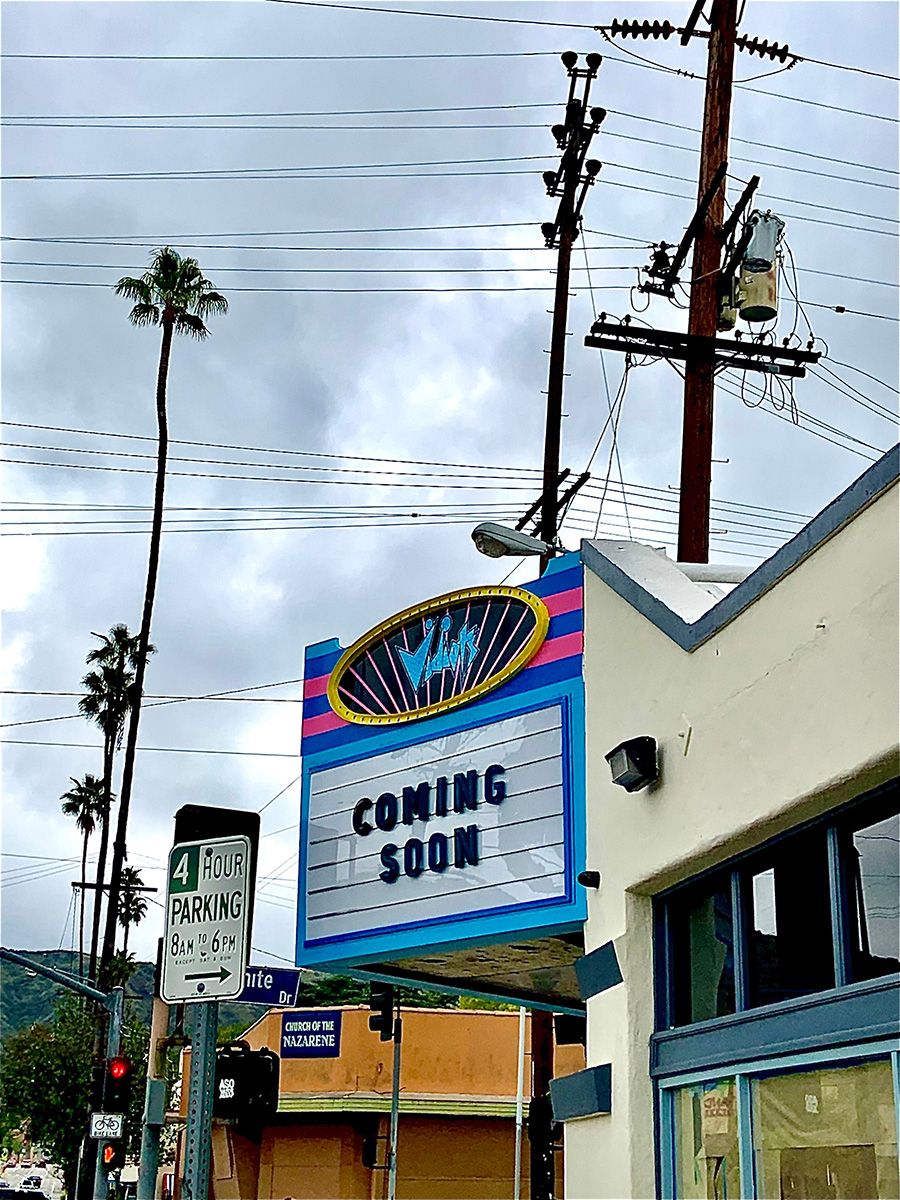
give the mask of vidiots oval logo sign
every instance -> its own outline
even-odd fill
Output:
[[[496,688],[524,667],[537,652],[547,633],[549,614],[542,600],[518,587],[465,588],[433,599],[397,614],[364,635],[342,655],[329,678],[328,697],[334,711],[347,721],[365,724],[391,724],[427,717],[469,702]]]

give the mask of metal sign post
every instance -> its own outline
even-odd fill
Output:
[[[395,1200],[396,1194],[397,1170],[397,1156],[399,1121],[399,1101],[400,1079],[402,1023],[399,1013],[400,1007],[398,1001],[393,1033],[394,1048],[393,1055],[392,1094],[391,1109],[390,1143],[388,1159],[389,1167],[388,1192],[388,1200]]]
[[[192,1005],[193,1018],[192,1044],[185,1139],[185,1160],[183,1194],[187,1200],[207,1200],[209,1181],[212,1117],[214,1089],[216,1040],[218,1020],[218,1001],[211,1001]]]
[[[124,1006],[124,989],[116,986],[111,992],[110,1015],[107,1038],[106,1055],[108,1059],[117,1056],[120,1051]],[[98,1141],[96,1145],[93,1200],[106,1200],[108,1193],[108,1178],[102,1159],[102,1143]]]

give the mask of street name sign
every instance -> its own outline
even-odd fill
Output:
[[[293,1007],[297,1001],[301,973],[298,969],[251,965],[245,971],[245,986],[236,1000],[242,1003],[264,1003],[271,1006],[282,1006]]]
[[[236,998],[244,990],[247,965],[251,903],[251,840],[244,835],[175,844],[168,859],[165,929],[161,978],[161,995],[166,1002],[200,1001]]]
[[[123,1137],[124,1114],[118,1113],[92,1112],[90,1116],[90,1129],[89,1136],[94,1139],[104,1138],[115,1139]]]

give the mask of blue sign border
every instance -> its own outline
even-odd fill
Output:
[[[580,931],[588,913],[584,890],[576,887],[576,874],[583,868],[585,856],[585,750],[583,681],[580,676],[502,698],[487,698],[461,709],[409,726],[393,727],[365,739],[364,745],[347,745],[304,757],[301,805],[296,965],[346,967],[382,960],[494,943],[525,934],[535,937]],[[307,840],[311,774],[320,770],[360,760],[388,751],[399,751],[416,744],[556,705],[561,706],[563,737],[563,798],[566,884],[564,897],[473,910],[465,913],[355,934],[312,940],[305,939]],[[466,936],[455,933],[464,924]]]

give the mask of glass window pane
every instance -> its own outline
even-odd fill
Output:
[[[900,816],[896,814],[853,833],[845,855],[846,875],[850,915],[852,979],[862,980],[900,971]]]
[[[733,934],[730,875],[722,875],[687,892],[670,906],[672,935],[674,1024],[678,1026],[735,1012]]]
[[[674,1096],[675,1142],[675,1194],[678,1199],[721,1200],[740,1197],[740,1183],[735,1082],[732,1078],[679,1089]]]
[[[890,1060],[752,1080],[753,1130],[758,1195],[793,1200],[894,1200],[898,1195],[897,1127]]]
[[[789,838],[763,857],[758,869],[749,873],[748,907],[750,1006],[770,1004],[834,986],[834,971],[826,832],[819,830]]]

